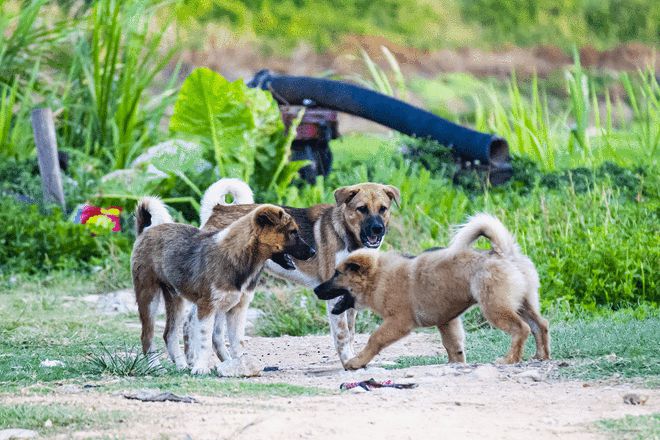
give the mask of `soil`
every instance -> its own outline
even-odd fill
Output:
[[[559,362],[531,362],[515,366],[473,365],[438,365],[389,370],[381,368],[402,355],[437,355],[443,352],[438,335],[431,333],[415,333],[385,350],[369,369],[348,373],[340,367],[328,336],[264,338],[256,337],[246,340],[246,349],[264,365],[280,369],[246,381],[265,383],[285,383],[316,387],[326,391],[320,395],[289,397],[232,397],[194,396],[200,403],[146,403],[125,399],[120,392],[110,394],[94,389],[71,394],[69,385],[62,385],[59,391],[46,395],[26,395],[7,398],[5,402],[74,404],[101,410],[120,410],[132,416],[112,429],[112,435],[122,438],[261,439],[309,439],[374,437],[379,439],[440,438],[453,435],[463,438],[543,439],[548,438],[590,439],[605,438],[605,434],[594,427],[593,422],[602,419],[660,412],[660,390],[636,387],[630,384],[600,382],[560,381],[552,378]],[[388,389],[339,391],[339,383],[371,379],[381,380],[390,379],[402,383],[417,382],[418,388],[407,390]],[[59,438],[84,438],[107,435],[107,430],[60,434]],[[626,405],[623,398],[633,391],[648,398],[644,405]],[[365,343],[367,335],[358,335],[358,347]]]
[[[446,49],[427,51],[399,45],[379,36],[346,36],[330,52],[318,53],[311,46],[301,43],[287,56],[275,54],[264,54],[253,41],[229,38],[218,38],[211,34],[200,49],[187,49],[182,58],[185,64],[183,75],[187,74],[193,67],[205,66],[217,71],[229,79],[243,78],[250,79],[258,70],[266,68],[280,74],[317,76],[329,72],[342,76],[364,72],[364,64],[359,55],[361,47],[377,63],[388,69],[386,60],[381,50],[382,45],[387,47],[397,59],[405,77],[423,76],[432,77],[444,72],[468,72],[478,76],[509,76],[513,70],[520,77],[527,77],[535,73],[544,77],[573,63],[572,55],[555,46],[548,45],[526,48],[510,46],[495,50],[486,50],[474,48]],[[660,59],[657,55],[657,48],[638,43],[626,43],[614,48],[600,51],[589,45],[580,49],[581,64],[592,69],[615,71],[634,71],[653,65],[656,72],[660,72]]]

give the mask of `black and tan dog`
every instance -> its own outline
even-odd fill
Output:
[[[282,207],[298,224],[302,238],[317,250],[316,256],[306,261],[292,261],[282,254],[277,254],[265,264],[268,271],[278,276],[313,288],[331,277],[337,263],[354,250],[362,248],[379,248],[386,233],[390,217],[390,208],[393,201],[398,202],[400,197],[399,190],[393,186],[374,183],[364,183],[337,189],[334,193],[336,204],[323,204],[305,208]],[[254,204],[252,193],[248,185],[237,179],[221,179],[206,190],[201,205],[201,224],[204,231],[222,230],[230,226],[240,218],[262,205]],[[344,363],[354,356],[353,344],[356,313],[354,309],[337,315],[330,314],[334,304],[327,306],[331,332],[340,360]],[[214,346],[219,356],[224,347],[221,334],[223,316],[218,316],[214,337]],[[224,199],[230,194],[233,198],[233,204],[228,205]]]
[[[197,341],[197,355],[192,366],[192,374],[209,373],[209,359],[214,318],[217,310],[229,311],[241,301],[244,291],[252,290],[265,263],[275,253],[303,260],[314,256],[314,250],[301,237],[295,220],[281,208],[273,205],[263,205],[244,216],[222,231],[203,231],[193,226],[174,223],[160,199],[148,197],[138,203],[136,214],[137,239],[134,245],[131,261],[132,275],[142,328],[141,340],[144,354],[154,353],[154,319],[162,293],[164,299],[167,317],[164,336],[169,356],[179,369],[186,368],[187,362],[179,344],[184,299],[196,304],[198,326],[190,336]],[[158,360],[151,355],[152,364]],[[241,344],[230,340],[230,344]],[[239,331],[231,332],[238,335]]]
[[[409,334],[416,327],[438,326],[450,362],[465,362],[463,329],[460,317],[462,313],[474,304],[479,304],[487,321],[511,335],[512,345],[507,355],[499,361],[505,363],[521,362],[524,343],[532,331],[536,341],[536,359],[550,359],[548,322],[539,315],[538,276],[532,261],[521,253],[513,237],[500,221],[488,214],[478,214],[458,230],[449,248],[432,250],[415,257],[407,257],[392,252],[382,253],[371,250],[357,250],[339,264],[333,277],[316,288],[315,292],[320,299],[341,298],[332,313],[340,313],[350,307],[369,308],[383,318],[383,323],[370,337],[366,347],[359,355],[344,364],[347,369],[363,368],[385,347]],[[477,251],[470,246],[480,236],[486,236],[493,245],[491,251]]]

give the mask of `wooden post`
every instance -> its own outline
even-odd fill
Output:
[[[38,108],[32,111],[31,117],[34,136],[37,149],[39,167],[42,181],[44,201],[57,203],[65,210],[65,202],[60,171],[53,115],[50,108]]]

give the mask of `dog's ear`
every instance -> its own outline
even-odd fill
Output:
[[[335,190],[334,195],[336,202],[337,206],[339,206],[346,203],[346,204],[350,202],[360,190],[359,188],[351,187],[342,187]]]
[[[270,226],[274,226],[282,222],[285,213],[283,209],[279,207],[272,205],[265,205],[257,209],[254,217],[256,225],[263,227]]]
[[[399,189],[391,185],[384,185],[384,190],[388,197],[395,202],[398,206],[400,202],[400,193]]]

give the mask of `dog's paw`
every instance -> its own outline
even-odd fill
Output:
[[[504,357],[501,357],[497,359],[496,358],[495,364],[501,365],[505,365],[516,364],[521,362],[521,359],[514,359],[508,356]]]
[[[211,370],[208,365],[206,366],[202,366],[196,365],[198,366],[194,366],[191,370],[191,374],[194,375],[204,375],[208,374],[212,371]]]
[[[351,359],[344,363],[344,368],[347,370],[355,370],[366,367],[366,363],[362,362],[359,358],[356,357]]]

